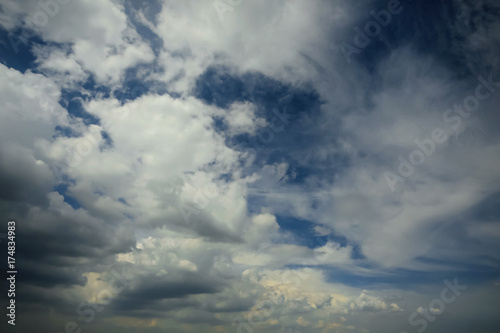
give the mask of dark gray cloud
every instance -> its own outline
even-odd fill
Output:
[[[168,273],[165,277],[158,277],[153,275],[141,277],[139,284],[123,292],[122,297],[137,300],[142,298],[152,300],[158,300],[170,298],[181,298],[191,295],[213,293],[220,291],[223,286],[223,282],[212,278],[204,274],[189,272]]]

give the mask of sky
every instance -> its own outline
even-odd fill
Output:
[[[101,333],[213,332],[258,333],[274,332],[399,333],[498,333],[500,328],[500,52],[500,2],[493,0],[180,0],[18,0],[0,0],[0,220],[2,332]],[[8,264],[8,221],[15,221],[15,297],[9,295]],[[15,302],[15,321],[7,315],[13,298]]]

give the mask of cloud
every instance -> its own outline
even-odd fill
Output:
[[[498,143],[496,29],[493,1],[470,2],[401,3],[406,9],[348,65],[337,45],[353,36],[354,28],[388,5],[381,1],[339,2],[280,1],[224,2],[230,9],[221,16],[212,2],[170,1],[142,3],[133,1],[67,2],[57,0],[12,2],[0,1],[0,22],[7,47],[27,46],[35,60],[24,71],[7,57],[0,57],[0,139],[0,209],[3,220],[16,219],[18,228],[16,255],[23,278],[19,280],[19,326],[22,332],[42,328],[61,330],[67,320],[83,321],[91,331],[162,330],[216,332],[235,330],[338,332],[405,330],[411,310],[419,308],[448,274],[463,274],[476,287],[457,308],[461,330],[471,323],[470,304],[475,304],[485,323],[493,322],[493,304],[483,296],[497,280],[498,245]],[[393,192],[388,186],[383,173],[397,170],[402,156],[406,158],[439,127],[448,138]],[[485,89],[491,94],[455,128],[443,115],[476,91],[485,79],[492,81]],[[77,314],[80,307],[104,306],[106,311],[95,311],[96,320]],[[428,331],[449,330],[444,316]],[[126,271],[121,287],[113,282],[114,273]],[[296,226],[287,228],[286,219],[293,220]]]
[[[10,17],[8,28],[18,27],[22,32],[12,35],[11,39],[16,45],[25,41],[26,36],[31,36],[29,30],[41,36],[44,41],[62,44],[69,44],[69,49],[66,56],[57,55],[59,51],[53,52],[47,49],[52,47],[44,45],[38,47],[36,52],[41,69],[49,70],[60,76],[69,71],[71,77],[66,80],[83,80],[85,77],[81,71],[85,70],[91,72],[98,82],[115,85],[119,82],[125,70],[138,64],[152,62],[154,55],[150,48],[130,25],[121,5],[114,1],[104,1],[97,3],[84,3],[72,1],[64,2],[51,1],[43,2],[33,0],[26,1],[21,4],[3,6],[3,14]]]

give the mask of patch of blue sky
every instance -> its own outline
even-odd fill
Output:
[[[293,244],[315,248],[323,246],[330,240],[336,239],[339,244],[343,246],[347,244],[346,238],[335,236],[336,235],[318,236],[314,230],[315,224],[308,221],[289,216],[284,216],[276,215],[276,220],[280,227],[281,232],[286,233],[290,236],[290,240]]]
[[[53,190],[57,192],[64,197],[64,201],[70,205],[74,210],[78,209],[82,207],[78,200],[71,196],[67,193],[69,185],[69,183],[65,182],[61,183],[56,186],[55,186]]]
[[[87,112],[84,107],[84,101],[88,98],[79,91],[75,90],[63,90],[61,94],[61,98],[59,102],[61,106],[67,110],[70,115],[74,117],[81,118],[86,125],[95,124],[99,124],[99,118]]]
[[[277,222],[280,226],[280,230],[287,236],[289,243],[302,246],[306,246],[312,249],[324,246],[328,242],[338,243],[341,247],[345,247],[349,246],[352,247],[351,259],[364,259],[364,256],[359,245],[349,240],[345,237],[336,233],[333,229],[326,235],[317,233],[314,228],[321,225],[305,220],[290,216],[276,215]]]
[[[327,169],[325,165],[308,165],[300,163],[301,159],[296,156],[302,151],[307,150],[311,145],[325,139],[316,133],[309,131],[305,131],[305,123],[310,123],[319,113],[319,109],[322,103],[315,91],[308,88],[305,84],[298,88],[272,79],[258,73],[247,73],[240,76],[233,75],[228,68],[220,67],[211,67],[198,78],[193,93],[198,98],[209,104],[215,105],[222,108],[227,108],[234,102],[252,102],[256,107],[256,115],[265,119],[270,123],[277,120],[275,110],[281,113],[285,112],[290,116],[281,132],[272,133],[272,139],[262,139],[266,134],[264,128],[255,135],[243,134],[228,137],[227,144],[234,149],[256,153],[255,167],[259,168],[266,164],[280,163],[284,161],[290,164],[290,172],[294,172],[295,177],[289,177],[291,182],[301,183],[311,174],[318,170]],[[325,161],[328,166],[335,165],[346,165],[346,157],[340,156],[334,156],[332,161]],[[227,133],[227,126],[222,119],[215,117],[214,122],[215,128],[220,132]]]
[[[121,87],[113,91],[113,97],[119,100],[122,104],[136,99],[148,93],[155,93],[160,95],[165,94],[173,95],[167,90],[165,84],[154,80],[146,80],[141,76],[140,72],[161,71],[155,62],[152,64],[141,64],[131,68],[128,68],[125,72]]]
[[[17,29],[9,32],[5,30],[0,26],[0,62],[6,66],[17,70],[24,73],[27,69],[34,70],[36,57],[31,50],[32,43],[45,44],[42,40],[35,36],[28,40],[21,38],[23,31],[22,29]]]
[[[457,8],[452,1],[419,1],[401,0],[402,11],[397,15],[392,15],[391,20],[387,26],[381,28],[379,33],[373,37],[369,37],[369,44],[361,49],[361,52],[351,54],[351,60],[369,73],[374,74],[376,79],[377,69],[380,63],[388,58],[394,50],[403,47],[411,47],[413,52],[423,57],[431,55],[442,66],[446,67],[460,79],[490,71],[485,62],[464,53],[460,54],[456,52],[459,43],[464,43],[463,36],[474,33],[479,23],[494,17],[499,13],[484,11],[474,11],[467,13],[470,17],[464,16],[464,20],[457,20],[458,13]],[[338,33],[346,38],[340,41],[355,46],[353,40],[356,33],[352,27],[357,27],[363,31],[367,22],[374,20],[370,10],[361,10],[362,15],[354,22],[350,22],[343,29],[339,29]],[[375,12],[385,9],[387,2],[378,0],[372,7]],[[331,51],[342,53],[337,45]],[[346,64],[344,57],[340,57],[339,61]],[[342,69],[341,65],[335,67]],[[372,88],[377,89],[376,84]]]
[[[422,286],[431,285],[438,285],[442,284],[444,279],[453,280],[456,276],[460,282],[466,285],[477,285],[498,279],[500,275],[497,269],[470,265],[467,269],[459,270],[438,270],[432,271],[400,269],[383,269],[372,267],[366,274],[358,273],[338,267],[333,268],[331,267],[323,266],[328,282],[337,283],[342,283],[352,287],[357,287],[367,289],[379,289],[383,288],[398,289],[411,289],[415,290]]]
[[[467,214],[472,217],[479,221],[488,222],[496,222],[500,223],[500,191],[489,196],[474,206],[470,208]]]
[[[95,80],[94,75],[90,75],[86,81],[82,84],[82,88],[84,89],[86,93],[89,93],[89,98],[94,98],[99,95],[102,98],[109,98],[110,96],[111,90],[109,87],[102,85],[98,84]],[[76,91],[73,92],[76,93]]]
[[[131,1],[125,1],[124,6],[125,12],[130,21],[134,26],[137,32],[142,38],[148,42],[156,56],[158,56],[164,45],[163,40],[153,31],[136,17],[135,12],[141,11],[145,19],[156,25],[156,16],[161,10],[161,5],[159,1],[155,0],[147,1],[139,1],[133,0]]]
[[[118,198],[118,201],[122,203],[123,204],[128,206],[129,205],[127,201],[123,198]]]

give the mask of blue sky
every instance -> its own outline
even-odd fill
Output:
[[[0,211],[3,221],[17,221],[16,256],[19,270],[16,327],[2,320],[2,330],[62,332],[335,332],[498,332],[500,211],[499,58],[499,4],[491,0],[388,1],[222,0],[155,1],[0,0],[0,185]]]

